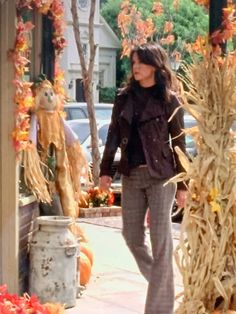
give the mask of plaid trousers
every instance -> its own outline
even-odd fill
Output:
[[[123,234],[124,238],[139,267],[140,271],[148,281],[148,288],[145,307],[145,314],[173,314],[174,302],[174,288],[173,263],[173,248],[171,228],[171,210],[174,200],[176,189],[176,185],[173,183],[168,184],[164,187],[165,180],[159,180],[150,176],[147,166],[132,169],[129,177],[123,175],[122,182],[122,204]],[[148,206],[150,211],[150,231],[151,251],[145,242],[145,218]]]

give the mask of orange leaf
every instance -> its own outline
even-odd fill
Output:
[[[175,39],[174,35],[169,35],[166,37],[161,39],[160,41],[162,45],[170,45],[174,43]]]
[[[208,8],[209,4],[209,0],[195,0],[196,3],[200,5],[207,6]]]
[[[155,15],[160,16],[164,13],[164,11],[162,3],[159,1],[155,1],[157,2],[154,2],[152,10]]]
[[[166,21],[164,25],[164,33],[168,33],[172,32],[173,28],[173,23],[169,21]]]
[[[174,0],[172,6],[173,4],[174,9],[177,10],[179,8],[180,4],[180,0]]]

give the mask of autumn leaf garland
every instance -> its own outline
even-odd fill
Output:
[[[28,140],[30,124],[29,109],[33,107],[34,99],[31,89],[33,82],[29,82],[25,80],[25,75],[26,69],[30,62],[30,56],[31,50],[29,42],[29,35],[35,26],[30,22],[24,22],[20,15],[17,17],[16,34],[15,45],[13,50],[8,53],[13,63],[15,74],[13,83],[15,86],[15,90],[14,103],[16,104],[15,115],[15,127],[12,133],[13,145],[17,153],[18,153],[26,148],[28,144]],[[50,12],[54,27],[53,42],[55,49],[56,60],[55,61],[56,65],[55,78],[57,92],[62,102],[65,100],[64,79],[64,74],[60,68],[58,60],[66,44],[66,42],[63,34],[65,25],[64,18],[64,8],[62,0],[20,0],[16,2],[17,11],[25,7],[32,10],[34,9],[43,14]]]

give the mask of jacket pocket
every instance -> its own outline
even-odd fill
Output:
[[[154,117],[153,117],[148,120],[143,121],[139,123],[139,129],[142,134],[146,137],[147,137],[153,141],[160,141],[163,146],[163,144],[166,138],[168,138],[168,125],[163,116],[164,115],[159,115]]]

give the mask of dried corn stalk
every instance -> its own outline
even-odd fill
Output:
[[[22,164],[24,168],[24,181],[27,187],[30,189],[37,199],[45,203],[51,203],[52,200],[49,192],[47,186],[48,182],[45,178],[42,170],[41,167],[47,168],[47,167],[40,159],[37,150],[36,146],[32,144],[28,144],[24,151],[23,152],[22,160]]]
[[[182,275],[184,288],[183,297],[176,314],[203,314],[210,313],[215,309],[226,310],[230,309],[236,310],[235,298],[236,294],[236,153],[233,149],[234,139],[231,129],[232,124],[236,117],[236,58],[234,54],[221,59],[213,57],[204,57],[200,63],[195,63],[185,68],[185,75],[181,79],[188,90],[182,90],[183,104],[184,109],[195,117],[199,126],[186,131],[194,137],[198,150],[198,156],[192,160],[191,167],[187,167],[186,178],[190,178],[188,197],[182,224],[182,228],[179,245],[175,252],[176,260]]]

